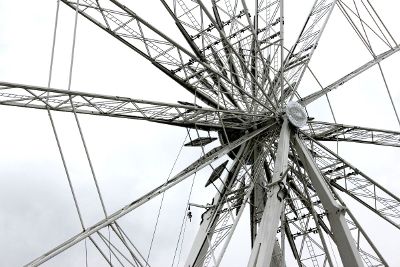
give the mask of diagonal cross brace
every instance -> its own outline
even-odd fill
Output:
[[[163,184],[144,195],[95,224],[78,234],[72,237],[63,243],[27,264],[26,266],[37,266],[45,262],[81,241],[95,233],[101,229],[111,224],[118,219],[144,204],[187,178],[194,173],[200,170],[212,162],[228,153],[235,148],[267,130],[271,126],[267,126],[245,135],[237,140],[232,142],[229,144],[218,147],[209,152],[176,175]]]

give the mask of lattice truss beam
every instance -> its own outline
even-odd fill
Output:
[[[279,237],[279,233],[283,231],[287,242],[299,266],[334,266],[333,253],[337,253],[337,247],[342,245],[337,244],[327,216],[328,212],[324,207],[305,169],[302,161],[292,145],[289,154],[289,168],[287,172],[287,186],[281,188],[287,190],[280,195],[285,203],[284,216],[278,229],[277,241]],[[263,166],[262,171],[253,177],[250,196],[244,190],[244,179],[235,179],[238,186],[233,191],[237,195],[231,197],[232,200],[241,199],[230,204],[230,208],[226,208],[227,213],[236,209],[236,216],[243,206],[236,206],[238,202],[242,204],[244,194],[246,200],[250,202],[251,207],[250,216],[252,228],[252,244],[257,236],[258,227],[265,205],[268,200],[267,192],[274,183],[270,184],[276,152],[276,141],[270,141],[261,149],[257,148],[251,153],[257,153]],[[207,231],[203,232],[203,238],[210,238],[205,242],[194,242],[203,245],[194,250],[198,253],[191,259],[196,261],[186,262],[189,266],[194,262],[194,266],[212,266],[219,263],[222,256],[217,253],[223,253],[225,246],[220,244],[219,251],[217,247],[224,237],[229,241],[231,232],[235,226],[235,217],[232,213],[230,217],[224,213],[224,219],[217,221],[213,224],[209,220]],[[387,266],[386,262],[365,232],[349,210],[346,210],[345,220],[354,240],[356,247],[365,266]],[[340,188],[340,191],[348,190],[347,194],[373,198],[377,203],[375,212],[381,212],[381,216],[389,216],[385,219],[391,221],[388,217],[398,218],[396,208],[400,203],[391,193],[390,199],[375,188],[376,195],[367,197],[363,188],[346,189]],[[284,266],[283,254],[280,248],[281,241],[275,246],[270,266]],[[328,158],[320,151],[314,152],[313,148],[309,147],[309,140],[305,142],[317,165],[321,168],[320,161]],[[332,194],[339,204],[345,207],[344,203],[336,192],[331,189]],[[212,214],[218,214],[218,209],[211,208],[205,215],[212,219]],[[219,198],[213,198],[217,202],[216,206],[227,203]],[[328,182],[329,172],[322,171],[323,175]],[[253,169],[260,170],[254,166],[261,164],[254,162]],[[214,233],[219,233],[215,239],[212,238]],[[384,211],[391,209],[391,215]],[[236,175],[231,170],[230,175]],[[362,194],[354,191],[361,190]],[[380,187],[381,190],[388,191]],[[359,201],[365,205],[364,201]]]
[[[181,182],[206,166],[244,144],[272,127],[271,125],[270,125],[245,135],[238,139],[229,143],[229,144],[222,145],[212,149],[174,176],[170,178],[167,182],[155,188],[149,192],[113,213],[104,219],[89,227],[67,240],[63,243],[29,263],[27,266],[37,266],[45,262],[81,241],[89,237],[108,226],[113,224],[115,221],[156,197],[177,184]]]
[[[192,53],[178,44],[162,33],[127,7],[116,1],[101,1],[84,0],[80,1],[62,1],[75,10],[77,4],[79,13],[137,52],[208,105],[213,107],[235,109],[249,109],[251,102],[255,102],[271,111],[267,104],[268,100],[260,101],[257,97],[261,90],[249,92],[250,83],[249,79],[256,76],[249,69],[249,56],[240,55],[238,51],[239,47],[244,51],[250,41],[252,32],[242,21],[248,15],[243,9],[233,8],[228,4],[223,10],[213,2],[212,12],[200,2],[197,4],[181,1],[162,2],[169,12],[193,51]],[[243,41],[241,36],[246,36]]]
[[[246,129],[252,125],[256,125],[266,118],[260,115],[242,112],[234,110],[219,110],[200,106],[192,103],[182,102],[175,104],[135,99],[124,97],[104,95],[82,92],[72,91],[19,84],[0,82],[0,105],[4,105],[48,110],[52,111],[73,112],[84,114],[122,118],[143,120],[154,122],[191,128],[196,128],[208,130],[217,130],[222,128],[223,126],[229,129]],[[221,123],[222,117],[225,122]]]
[[[399,51],[400,47],[384,23],[377,11],[372,5],[370,1],[360,0],[340,0],[336,2],[339,10],[348,22],[355,34],[360,40],[371,56],[371,60],[336,81],[316,92],[304,97],[300,98],[299,102],[305,105],[307,105],[324,95],[333,90],[336,89],[348,81],[361,74],[372,67],[378,67],[384,79],[381,63],[382,61]]]
[[[249,267],[258,266],[264,261],[274,267],[285,266],[285,246],[289,246],[298,266],[333,266],[333,254],[338,252],[345,262],[342,240],[335,236],[340,220],[344,218],[346,229],[339,229],[349,233],[358,253],[352,261],[357,262],[359,256],[366,266],[388,266],[385,261],[338,194],[345,193],[400,230],[400,199],[318,141],[343,141],[400,147],[400,132],[354,126],[312,121],[301,132],[289,127],[281,108],[296,95],[299,103],[305,106],[367,70],[397,52],[400,48],[368,1],[316,0],[295,43],[287,53],[283,50],[283,8],[279,0],[255,1],[253,17],[245,1],[206,1],[160,0],[192,51],[180,45],[146,21],[126,6],[115,0],[61,0],[67,5],[145,58],[208,106],[204,107],[196,103],[181,102],[174,104],[16,84],[0,82],[0,105],[4,105],[142,120],[190,128],[218,131],[225,139],[219,147],[212,149],[168,181],[95,224],[28,264],[35,267],[88,237],[110,266],[105,250],[110,251],[121,265],[147,266],[147,262],[118,224],[117,220],[221,157],[228,155],[233,158],[214,169],[207,184],[220,183],[220,188],[202,216],[202,221],[185,266],[214,266],[220,263],[245,207],[249,203],[252,252],[249,262]],[[324,88],[301,99],[297,90],[335,5],[339,8],[374,59]],[[325,205],[327,197],[321,194],[321,187],[334,203],[333,208],[344,207],[337,210],[338,216],[332,214],[332,208]],[[105,228],[110,228],[116,240],[110,245]],[[268,248],[269,255],[260,255],[258,248]],[[226,133],[239,133],[236,139]],[[318,168],[313,174],[310,166]]]
[[[257,110],[259,102],[254,105],[254,100],[247,97],[250,95],[270,105],[274,105],[264,92],[265,88],[274,76],[281,60],[279,50],[281,13],[280,12],[280,1],[256,1],[254,21],[250,18],[249,10],[244,1],[212,1],[208,3],[201,1],[181,1],[170,0],[162,1],[169,11],[188,43],[199,58],[216,66],[230,83],[247,93],[240,92],[239,98],[233,100],[243,103],[247,110]]]
[[[222,186],[202,217],[202,223],[192,249],[195,254],[190,254],[187,263],[191,266],[211,266],[220,262],[231,238],[246,204],[254,205],[250,217],[255,236],[251,238],[254,242],[265,204],[270,197],[277,197],[284,202],[283,218],[278,229],[278,238],[280,232],[284,232],[287,241],[276,241],[272,260],[276,266],[283,266],[282,253],[280,246],[284,246],[284,242],[288,243],[299,266],[332,266],[332,243],[336,242],[327,217],[328,213],[322,204],[297,152],[291,144],[288,156],[288,168],[281,176],[282,181],[285,177],[287,186],[279,184],[280,189],[277,195],[269,196],[266,192],[277,183],[271,182],[271,175],[276,155],[277,142],[276,144],[277,130],[266,133],[267,127],[245,136],[230,144],[213,149],[167,182],[91,227],[31,263],[34,267],[87,237],[97,236],[97,240],[92,241],[98,246],[98,240],[106,244],[106,239],[101,231],[104,227],[111,226],[114,232],[133,258],[129,259],[123,256],[122,261],[143,261],[143,257],[115,222],[120,217],[148,201],[223,155],[234,152],[236,156],[224,178],[220,178],[226,167],[226,162],[222,164],[222,171],[215,177],[211,176],[210,184],[218,180],[222,181]],[[399,199],[366,176],[356,177],[360,172],[336,155],[318,142],[308,138],[304,142],[326,181],[341,192],[345,192],[389,222],[399,228]],[[366,266],[386,266],[384,259],[351,213],[346,211],[346,221],[353,235],[358,250]],[[113,253],[118,256],[124,255],[116,245],[112,245]],[[340,204],[345,205],[335,191],[331,191]],[[346,189],[339,184],[342,179],[346,180]],[[328,239],[332,242],[327,246]],[[254,199],[260,197],[260,202]]]
[[[378,129],[357,126],[351,125],[347,125],[323,122],[311,121],[308,124],[308,129],[303,130],[307,135],[316,140],[321,141],[341,141],[362,143],[387,146],[400,147],[400,132]]]
[[[311,138],[310,138],[305,141],[309,149],[313,151],[312,154],[321,172],[326,178],[326,179],[336,191],[345,193],[396,227],[400,229],[400,199],[364,173],[337,155],[335,153],[319,142]]]
[[[304,167],[303,162],[295,150],[290,156],[292,164],[291,169],[288,174],[288,185],[289,197],[287,198],[285,229],[289,244],[300,267],[301,266],[334,266],[334,260],[333,253],[337,253],[337,248],[342,245],[336,243],[335,236],[328,219],[329,214],[325,206],[324,207],[318,194]],[[354,217],[350,210],[346,209],[345,215],[345,219],[354,241],[365,266],[387,266],[386,262],[363,229]],[[315,144],[304,139],[304,143],[315,161],[316,165],[321,169],[321,173],[327,182],[332,184],[329,170],[322,168],[322,161],[325,167],[334,168],[334,165],[327,165],[328,158],[325,153],[328,153],[325,147],[320,150],[311,150]],[[335,189],[335,185],[330,191],[340,206],[347,207]],[[357,195],[357,193],[349,188],[339,191],[351,195]],[[385,202],[382,193],[373,196],[379,201]],[[362,190],[361,187],[355,190]],[[397,211],[392,211],[395,215]],[[398,204],[392,207],[394,209]]]
[[[292,99],[296,92],[302,78],[306,70],[316,48],[335,5],[337,1],[335,0],[316,0],[311,10],[300,34],[294,45],[293,45],[283,63],[283,68],[279,71],[284,73],[281,81],[277,80],[274,86],[276,93],[281,101]]]
[[[219,110],[199,106],[195,104],[184,102],[177,104],[166,103],[134,99],[126,97],[113,96],[49,88],[11,83],[0,82],[0,105],[5,105],[41,109],[48,109],[52,111],[73,112],[84,114],[143,120],[185,127],[209,130],[233,129],[244,130],[258,124],[262,125],[265,117],[257,114],[245,113],[239,111]],[[307,129],[303,130],[306,135],[320,141],[340,141],[353,142],[400,147],[400,132],[356,126],[314,121],[309,121]]]
[[[256,177],[262,175],[263,170],[264,158],[267,154],[264,148],[260,152],[260,147],[268,146],[271,139],[275,134],[270,133],[267,137],[259,138],[248,143],[233,162],[224,179],[219,176],[222,181],[222,187],[213,199],[213,204],[202,216],[202,220],[199,231],[193,244],[191,252],[184,266],[213,266],[218,265],[221,261],[239,220],[247,203],[250,203],[254,189],[258,184]],[[254,156],[261,153],[259,158]],[[250,162],[254,163],[251,165],[247,164]]]

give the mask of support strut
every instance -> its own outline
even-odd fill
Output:
[[[360,267],[364,266],[355,243],[345,219],[346,208],[338,203],[334,198],[332,192],[323,177],[303,141],[296,135],[294,139],[295,148],[304,165],[304,167],[309,176],[312,183],[324,207],[327,211],[327,216],[330,223],[333,234],[334,240],[336,244],[344,266]]]
[[[286,183],[286,179],[281,177],[284,172],[287,168],[288,162],[289,142],[290,138],[290,130],[287,118],[285,118],[281,129],[277,152],[274,167],[272,179],[272,183],[282,181],[279,183],[275,183],[267,193],[267,201],[256,238],[254,242],[250,258],[248,263],[248,267],[261,267],[270,266],[275,241],[280,219],[281,212],[283,208],[284,202],[278,196],[281,190],[281,185]]]

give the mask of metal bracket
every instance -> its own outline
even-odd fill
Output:
[[[284,183],[283,182],[279,182],[278,184],[279,186],[279,190],[277,194],[277,196],[278,200],[282,202],[282,200],[286,198],[288,194],[288,191]]]
[[[282,183],[282,182],[285,178],[286,177],[288,172],[290,168],[291,167],[287,167],[287,168],[284,172],[280,174],[280,178],[276,181],[268,184],[264,186],[267,189],[269,189],[277,184]]]
[[[192,203],[187,204],[189,205],[189,207],[191,206],[201,208],[208,209],[213,208],[217,205],[209,205],[211,204],[204,205]]]

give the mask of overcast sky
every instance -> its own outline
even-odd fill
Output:
[[[1,129],[0,134],[0,266],[19,266],[35,258],[81,230],[47,114],[43,111],[0,106]],[[79,116],[109,213],[118,209],[165,181],[186,136],[186,130],[168,126],[123,119],[83,116]],[[179,100],[192,101],[192,96],[131,50],[80,17],[78,27],[75,63],[71,89],[74,90],[175,103]],[[0,0],[0,81],[46,86],[47,84],[56,0],[31,1],[27,0],[14,1]],[[378,72],[375,68],[330,94],[337,122],[386,129],[399,130],[386,92]],[[336,9],[310,65],[323,84],[327,85],[370,59],[366,51]],[[101,209],[72,114],[53,113],[54,118],[87,227],[102,219]],[[400,149],[356,144],[340,144],[339,154],[394,193],[400,195],[399,167]],[[166,193],[150,263],[154,266],[170,266],[189,194],[192,177]],[[391,266],[400,266],[399,246],[400,232],[364,208],[350,202],[348,204]],[[52,87],[67,89],[74,12],[62,4],[61,8]],[[147,255],[159,203],[158,197],[122,219],[121,223],[133,237],[135,245]],[[182,39],[160,3],[155,0],[143,2],[125,0],[124,4],[129,6],[140,15],[183,44]],[[245,266],[248,258],[250,240],[246,212],[227,253],[223,266]],[[293,1],[286,2],[287,47],[291,44],[301,27],[313,1]],[[400,55],[396,55],[382,63],[397,108],[400,109]],[[395,37],[400,40],[398,11],[400,6],[397,0],[373,1]],[[83,242],[48,262],[46,266],[84,266],[85,258]],[[191,202],[204,204],[210,201],[215,192],[212,188],[205,189],[204,184],[210,172],[208,168],[196,175]],[[194,218],[187,226],[181,261],[182,265],[199,223],[202,210],[193,210]],[[318,120],[332,121],[326,102],[322,99],[309,108],[310,115]],[[202,152],[197,148],[184,148],[175,169],[176,173],[198,157]],[[101,266],[105,263],[89,243],[89,266]],[[300,90],[307,93],[319,89],[307,73]]]

